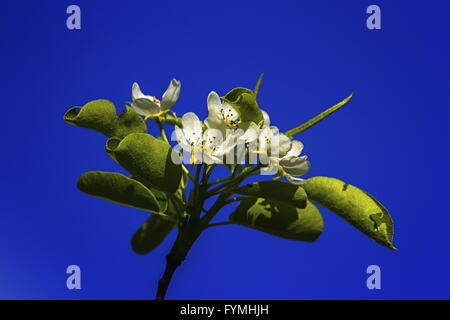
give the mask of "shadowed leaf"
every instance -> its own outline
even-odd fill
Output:
[[[138,254],[146,254],[150,252],[160,245],[166,237],[177,224],[177,218],[176,220],[177,213],[172,201],[167,201],[167,209],[166,211],[167,215],[163,216],[154,214],[148,218],[138,230],[134,234],[131,240],[131,245],[134,252]]]
[[[133,207],[139,209],[155,212],[160,212],[160,207],[157,200],[152,192],[141,183],[122,174],[113,172],[92,171],[84,173],[80,176],[77,185],[80,190],[85,193],[98,198],[126,206]]]
[[[254,197],[263,198],[281,201],[299,208],[305,208],[307,204],[307,197],[305,192],[303,188],[294,184],[281,181],[269,180],[245,185],[236,190],[235,193]]]
[[[297,208],[283,202],[261,198],[247,199],[241,201],[235,212],[230,215],[230,220],[236,223],[267,233],[291,240],[314,242],[323,231],[323,221],[320,212],[313,204],[308,202],[307,206],[303,209]]]
[[[162,216],[153,214],[134,234],[131,240],[131,244],[133,251],[139,254],[146,254],[150,252],[160,245],[165,238],[176,225],[176,221],[172,218],[168,216]]]

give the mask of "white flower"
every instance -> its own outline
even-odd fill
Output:
[[[249,143],[257,139],[259,132],[259,126],[253,122],[242,122],[239,113],[231,105],[226,102],[222,102],[220,98],[216,92],[212,91],[208,96],[207,100],[208,110],[208,117],[205,119],[205,123],[208,128],[213,128],[221,131],[224,136],[232,135],[236,138],[238,143]],[[264,117],[268,119],[267,113],[263,111]],[[235,130],[235,132],[231,132],[231,130]]]
[[[204,132],[203,130],[202,123],[195,113],[190,112],[183,115],[182,120],[182,128],[175,126],[176,139],[183,150],[191,153],[190,164],[204,162],[208,164],[216,163],[220,163],[224,155],[234,148],[237,140],[232,135],[228,135],[225,140],[221,130],[213,128],[207,128]]]
[[[136,112],[144,117],[161,114],[167,112],[177,101],[180,95],[180,91],[181,83],[175,79],[172,79],[167,89],[164,93],[161,101],[154,96],[144,95],[141,90],[138,84],[134,83],[132,87],[132,101],[131,105]]]
[[[310,169],[310,164],[306,156],[299,157],[303,149],[303,145],[300,141],[294,140],[281,133],[279,133],[277,127],[271,127],[262,129],[258,138],[259,146],[258,152],[262,161],[268,165],[261,170],[265,174],[273,174],[278,175],[278,178],[286,177],[286,179],[295,184],[301,184],[304,180],[297,177],[306,174]]]
[[[225,130],[226,128],[233,129],[237,129],[241,121],[239,114],[232,106],[225,102],[221,102],[220,98],[216,92],[212,91],[208,96],[207,100],[208,110],[208,116],[204,123],[210,128],[216,128],[220,130]]]

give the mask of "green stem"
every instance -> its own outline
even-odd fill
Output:
[[[155,120],[160,130],[160,132],[161,136],[165,142],[169,143],[169,141],[166,134],[164,129],[163,124],[160,120],[161,119],[156,119],[158,120]]]

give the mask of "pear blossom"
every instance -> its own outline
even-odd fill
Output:
[[[168,112],[171,107],[176,103],[180,95],[180,91],[181,83],[175,79],[172,79],[167,89],[164,93],[161,101],[154,96],[147,95],[143,94],[137,82],[135,82],[132,87],[132,101],[131,105],[134,110],[139,114],[145,117],[161,114]]]
[[[223,131],[227,128],[232,129],[237,129],[241,121],[240,116],[236,109],[226,102],[221,102],[220,98],[216,92],[213,91],[209,93],[207,100],[208,110],[208,116],[204,123],[210,128],[216,128]]]
[[[216,163],[220,163],[225,155],[236,146],[236,139],[232,134],[224,138],[222,131],[214,128],[207,128],[204,132],[202,123],[195,113],[190,112],[183,115],[182,120],[182,128],[175,126],[175,130],[176,140],[183,150],[191,154],[190,162],[191,164],[204,162],[209,164]]]
[[[257,139],[259,132],[259,126],[253,122],[242,122],[239,114],[235,108],[226,102],[222,102],[220,98],[216,92],[213,91],[209,93],[207,100],[208,110],[208,116],[205,120],[205,125],[209,128],[213,128],[221,131],[224,136],[233,135],[237,140],[237,142],[242,144],[251,142]],[[236,130],[233,133],[232,130]]]
[[[297,140],[293,140],[289,137],[279,132],[277,127],[270,127],[262,129],[258,138],[259,148],[256,152],[260,154],[261,161],[268,164],[262,170],[263,174],[275,174],[278,179],[284,177],[289,181],[296,184],[300,184],[304,181],[299,176],[306,174],[310,169],[310,164],[306,156],[300,156],[303,149],[303,144]]]

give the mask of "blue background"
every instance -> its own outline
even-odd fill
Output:
[[[448,4],[443,1],[423,2],[405,1],[94,1],[10,1],[3,3],[0,11],[2,131],[1,155],[0,270],[0,299],[145,299],[154,297],[157,281],[163,272],[164,258],[175,236],[174,231],[158,249],[146,256],[135,255],[130,248],[130,237],[147,217],[145,213],[92,198],[76,190],[77,177],[83,172],[93,170],[119,171],[119,167],[103,152],[105,139],[101,134],[64,124],[61,117],[69,107],[100,98],[110,99],[121,109],[130,96],[132,82],[139,81],[145,93],[161,95],[172,76],[182,81],[181,98],[174,108],[179,115],[192,110],[206,117],[206,96],[212,89],[222,94],[236,86],[253,86],[260,72],[266,72],[259,99],[262,107],[270,113],[273,123],[284,130],[294,127],[354,92],[355,96],[349,105],[323,122],[297,137],[305,143],[304,151],[311,159],[312,169],[308,176],[323,175],[337,177],[371,192],[389,209],[395,222],[396,253],[380,246],[328,211],[324,210],[325,232],[314,244],[284,240],[239,226],[217,227],[204,233],[174,276],[167,299],[383,299],[450,298],[450,236],[448,123],[450,117],[448,91],[449,63]],[[66,7],[71,4],[80,5],[82,14],[82,30],[71,31],[66,28]],[[366,267],[372,264],[380,265],[382,273],[382,290],[367,290],[366,285]],[[80,265],[82,272],[82,290],[66,289],[66,267],[71,264]],[[382,12],[382,30],[367,30],[365,8],[378,3]],[[216,221],[225,220],[230,210],[224,210]]]

